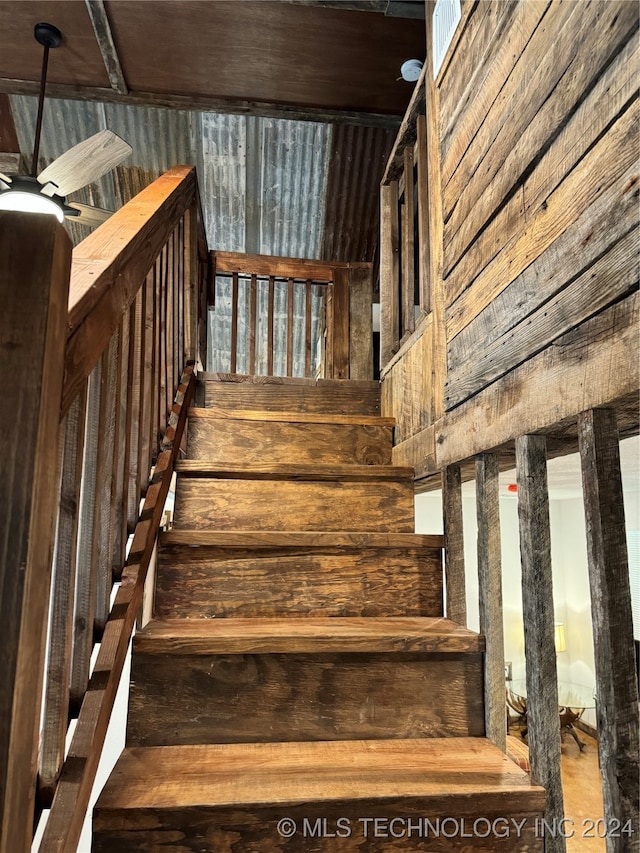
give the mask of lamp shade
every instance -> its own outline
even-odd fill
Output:
[[[564,624],[560,622],[556,622],[554,625],[554,631],[555,647],[556,653],[558,653],[566,651],[566,646],[565,631]]]

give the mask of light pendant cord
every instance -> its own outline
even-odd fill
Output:
[[[49,52],[50,48],[50,44],[44,44],[44,50],[38,108],[36,123],[34,147],[31,171],[31,176],[35,178],[38,172],[38,161],[44,101]]]

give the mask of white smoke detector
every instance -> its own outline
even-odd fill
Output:
[[[401,75],[404,80],[408,82],[415,82],[419,79],[423,66],[423,62],[417,59],[411,59],[404,62],[401,67]]]

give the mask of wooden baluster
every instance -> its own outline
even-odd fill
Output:
[[[554,613],[549,508],[547,482],[546,440],[544,435],[527,435],[516,439],[516,465],[522,575],[522,594],[527,692],[527,713],[528,737],[532,779],[545,787],[547,796],[545,817],[551,826],[564,817],[564,808],[561,774],[561,751],[556,658],[554,638]],[[567,845],[563,836],[550,836],[545,839],[545,852],[550,853],[563,853]]]
[[[166,289],[166,307],[165,334],[163,342],[165,350],[166,380],[166,395],[165,408],[163,412],[163,418],[166,419],[166,415],[170,407],[171,391],[173,387],[173,350],[172,346],[173,334],[173,325],[174,321],[173,310],[174,270],[174,231],[169,236],[167,243],[167,266]]]
[[[186,236],[186,213],[179,222],[179,268],[178,309],[178,328],[177,347],[176,351],[177,355],[178,373],[175,381],[178,382],[181,369],[185,366],[187,361],[185,343],[186,337],[185,302],[187,283],[185,272],[186,272],[186,248],[185,244]]]
[[[429,204],[429,188],[428,184],[429,176],[428,161],[429,153],[427,147],[427,120],[425,115],[418,115],[416,123],[417,145],[416,143],[417,157],[418,234],[419,240],[418,250],[420,301],[421,309],[427,314],[431,309],[430,257],[429,230],[430,215]]]
[[[94,543],[95,533],[94,519],[96,504],[96,475],[97,471],[101,394],[101,377],[105,360],[103,356],[90,375],[88,386],[87,421],[83,465],[77,562],[76,599],[74,622],[73,655],[70,688],[70,713],[77,717],[88,683],[90,658],[93,646],[93,635],[97,574],[97,562]]]
[[[141,300],[140,317],[140,349],[139,372],[136,378],[136,382],[138,393],[138,405],[136,413],[137,423],[136,435],[137,443],[136,460],[137,464],[136,477],[136,519],[139,513],[140,500],[146,492],[148,484],[149,469],[145,452],[146,445],[145,428],[145,406],[147,402],[145,395],[148,378],[146,377],[145,362],[147,347],[147,315],[148,311],[147,300],[148,293],[146,283],[140,289]]]
[[[184,245],[183,266],[183,278],[184,282],[183,297],[183,339],[182,360],[183,364],[196,359],[196,344],[198,332],[198,295],[200,276],[200,267],[197,254],[197,214],[192,205],[185,213],[183,220],[183,241]]]
[[[305,377],[311,376],[311,354],[312,342],[311,338],[312,316],[312,283],[308,279],[305,284],[305,371],[304,373]]]
[[[112,492],[113,486],[114,449],[117,400],[117,382],[118,366],[117,362],[119,331],[117,330],[111,338],[107,351],[101,379],[100,416],[98,442],[96,503],[94,517],[94,557],[97,561],[96,605],[95,604],[94,627],[100,636],[108,617],[112,584],[112,562],[113,536],[110,528]]]
[[[631,826],[638,833],[640,796],[638,779],[639,727],[638,689],[633,640],[633,626],[618,435],[616,415],[612,409],[589,410],[578,416],[578,434],[581,459],[595,656],[598,742],[603,791],[605,826]],[[637,850],[637,838],[621,832],[607,837],[607,853]]]
[[[179,381],[179,307],[180,273],[179,256],[181,248],[179,240],[179,224],[174,230],[172,237],[173,247],[173,269],[172,294],[173,298],[172,311],[172,333],[170,341],[171,353],[171,364],[172,366],[170,387],[172,400]]]
[[[232,304],[231,327],[230,356],[230,373],[235,374],[237,365],[237,338],[238,316],[238,272],[232,272]]]
[[[158,446],[158,437],[160,433],[160,410],[162,394],[161,381],[161,370],[162,364],[160,350],[160,307],[162,266],[159,258],[154,271],[152,304],[151,313],[153,317],[152,350],[152,357],[153,367],[151,373],[151,391],[153,404],[151,407],[152,415],[149,427],[149,454],[153,462],[156,458]]]
[[[334,272],[333,301],[333,368],[332,377],[336,379],[349,379],[349,277],[347,268],[336,268]]]
[[[404,201],[402,209],[402,333],[411,332],[415,329],[414,301],[415,285],[414,252],[414,167],[413,148],[408,144],[404,149]]]
[[[138,452],[139,442],[138,437],[140,400],[140,384],[139,379],[142,367],[141,342],[142,307],[142,294],[139,290],[131,307],[130,324],[129,355],[129,374],[130,390],[128,396],[129,445],[128,468],[127,508],[128,530],[132,533],[138,516],[139,502],[138,463]]]
[[[142,354],[144,379],[141,389],[141,425],[140,462],[144,478],[148,477],[152,463],[153,450],[152,439],[153,407],[153,360],[154,340],[153,335],[154,307],[155,271],[152,267],[143,286],[145,290],[144,302],[145,306],[145,329]]]
[[[398,349],[399,345],[399,282],[398,185],[397,181],[393,181],[388,185],[381,186],[381,230],[380,247],[381,353],[381,366],[384,366]]]
[[[372,312],[373,292],[372,269],[371,264],[349,268],[349,378],[353,380],[373,380],[373,343]]]
[[[477,498],[479,603],[480,633],[486,637],[485,670],[485,712],[486,734],[501,750],[506,751],[506,728],[502,589],[498,465],[497,454],[485,453],[476,457],[476,490]]]
[[[249,357],[248,374],[256,374],[256,336],[257,314],[257,276],[252,273],[250,285],[250,308],[249,331]]]
[[[442,474],[445,555],[446,597],[446,617],[465,627],[467,623],[466,605],[462,494],[460,465],[446,466]]]
[[[69,714],[69,689],[72,649],[80,497],[87,405],[87,382],[72,404],[61,430],[62,469],[51,606],[48,645],[47,679],[45,689],[45,713],[42,727],[38,773],[38,800],[43,807],[50,805],[64,756]]]
[[[269,276],[268,285],[268,314],[267,327],[268,331],[267,354],[267,375],[272,376],[274,367],[274,297],[275,281],[273,276]]]
[[[129,326],[128,315],[125,314],[119,328],[117,360],[117,378],[116,411],[113,463],[110,528],[112,533],[112,579],[119,578],[125,559],[126,541],[123,537],[122,510],[124,485],[124,462],[126,439],[125,435],[128,385],[127,384],[128,340]]]
[[[130,493],[136,487],[132,482],[130,471],[130,460],[132,441],[132,425],[135,351],[136,341],[136,300],[134,300],[124,321],[128,327],[126,338],[127,342],[125,351],[127,355],[124,366],[126,387],[126,392],[124,400],[125,408],[123,428],[124,444],[122,451],[122,492],[120,516],[120,534],[121,548],[126,550],[129,531],[129,505]],[[120,580],[124,563],[114,567],[114,580]]]
[[[163,339],[163,350],[165,369],[165,397],[161,422],[164,426],[170,410],[172,395],[171,393],[173,385],[171,360],[172,356],[171,347],[172,325],[172,301],[173,279],[173,255],[170,238],[167,244],[167,260],[165,290],[165,321]]]
[[[166,420],[167,400],[167,372],[166,349],[167,321],[168,251],[166,244],[161,253],[160,297],[159,308],[159,347],[160,369],[160,391],[158,417],[157,421],[159,431]]]
[[[293,374],[293,339],[294,331],[293,327],[294,321],[294,279],[289,277],[287,289],[287,327],[286,350],[286,376],[290,378]]]

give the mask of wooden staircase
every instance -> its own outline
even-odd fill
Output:
[[[443,618],[441,537],[415,535],[412,470],[391,466],[392,421],[380,417],[377,383],[291,381],[227,381],[204,379],[205,407],[190,412],[186,461],[179,463],[174,528],[161,537],[154,619],[135,636],[127,745],[94,810],[95,851],[212,851],[219,852],[431,850],[542,851],[535,822],[544,812],[544,791],[484,737],[482,637]]]

